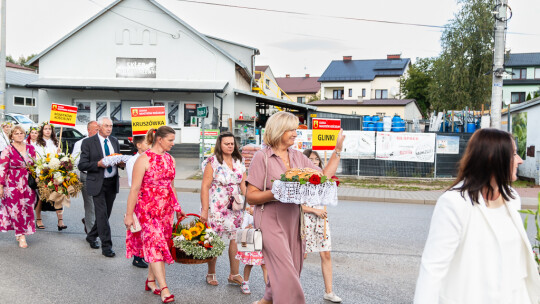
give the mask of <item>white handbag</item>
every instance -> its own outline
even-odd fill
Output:
[[[135,213],[133,213],[133,223],[129,228],[132,233],[134,233],[138,232],[142,230],[142,228],[138,219]],[[124,217],[126,216],[125,214]]]
[[[236,240],[238,251],[243,252],[247,252],[262,251],[263,246],[263,242],[262,233],[261,229],[255,228],[246,228],[244,229],[238,229],[236,233]],[[265,152],[265,163],[266,171],[265,169],[264,191],[266,191],[266,185],[268,172],[267,163],[267,156]],[[243,208],[244,214],[246,209],[247,200],[244,200]],[[264,203],[261,209],[261,222],[262,220],[262,212],[264,209]]]

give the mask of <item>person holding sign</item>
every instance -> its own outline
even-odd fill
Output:
[[[60,148],[58,146],[58,140],[54,132],[54,125],[50,124],[50,123],[46,121],[41,124],[38,132],[36,152],[36,156],[42,158],[46,158],[48,154],[55,154],[60,152]],[[43,211],[52,211],[56,212],[58,220],[58,231],[62,231],[68,227],[64,224],[62,216],[63,214],[63,206],[59,209],[55,209],[52,203],[49,203],[44,199],[39,198],[37,203],[35,207],[36,223],[36,227],[39,229],[46,229],[42,222],[41,213]]]
[[[290,303],[301,304],[306,302],[300,279],[304,259],[305,243],[301,237],[300,221],[301,211],[299,205],[287,203],[282,203],[276,200],[271,190],[273,180],[279,180],[282,174],[292,168],[309,168],[321,171],[327,176],[333,176],[338,168],[341,151],[345,137],[340,130],[336,139],[335,150],[324,170],[314,165],[302,152],[295,150],[291,147],[295,142],[299,120],[294,114],[286,112],[278,112],[268,119],[264,136],[264,144],[267,146],[255,154],[249,168],[247,195],[247,200],[251,205],[255,205],[254,218],[254,226],[262,230],[263,240],[263,253],[268,271],[268,281],[263,299],[254,303],[263,304],[275,303],[274,304]]]
[[[101,241],[102,254],[107,257],[114,257],[115,253],[112,249],[111,231],[109,223],[109,218],[111,214],[114,201],[119,190],[118,165],[107,167],[103,164],[103,158],[121,150],[118,140],[111,135],[113,126],[112,120],[107,117],[101,117],[98,121],[99,130],[97,134],[84,140],[81,145],[81,153],[78,166],[79,170],[87,172],[87,193],[93,197],[95,213],[95,221],[94,225],[87,235],[86,239],[92,249],[100,249],[97,240],[98,235]]]

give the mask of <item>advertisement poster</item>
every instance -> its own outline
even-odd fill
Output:
[[[459,154],[459,143],[460,137],[458,136],[449,136],[437,135],[436,140],[437,138],[436,147],[436,153],[439,154]]]
[[[156,78],[156,58],[116,58],[116,78]]]
[[[375,159],[375,131],[342,131],[346,138],[343,144],[343,149],[341,153],[341,159]]]
[[[51,107],[50,122],[51,124],[67,126],[75,126],[77,114],[77,106],[71,106],[60,104],[55,104],[53,103]]]
[[[293,148],[302,152],[307,149],[312,149],[312,130],[304,129],[297,129],[297,138],[295,139],[295,143],[293,146]]]
[[[219,130],[217,129],[209,129],[204,131],[204,135],[202,131],[201,132],[201,143],[200,154],[202,154],[205,158],[210,156],[214,153],[216,141],[219,135]],[[202,143],[204,137],[204,147],[203,147]]]
[[[312,149],[317,151],[324,150],[333,150],[337,142],[337,137],[339,132],[341,128],[341,119],[313,119],[312,122],[313,128],[312,145]]]
[[[381,132],[377,132],[376,139],[376,159],[385,160],[434,163],[435,158],[435,141],[436,137],[434,133],[407,133]]]
[[[132,132],[133,136],[141,135],[145,135],[152,128],[158,129],[161,126],[166,125],[165,110],[165,106],[159,106],[157,107],[132,107],[131,110]]]

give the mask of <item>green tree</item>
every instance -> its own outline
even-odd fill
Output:
[[[493,50],[494,41],[493,37],[494,19],[491,13],[495,4],[495,0],[457,0],[460,8],[443,32],[441,39],[442,52],[433,65],[433,80],[430,86],[430,93],[431,103],[435,110],[450,109],[461,109],[467,106],[472,109],[478,109],[481,105],[490,103],[492,77],[490,71],[492,70]]]
[[[432,74],[433,64],[435,60],[434,58],[417,58],[416,62],[409,67],[407,77],[401,77],[400,82],[401,91],[402,91],[406,98],[416,100],[420,108],[422,114],[425,118],[431,107],[431,103],[429,91],[433,79]]]
[[[530,92],[527,94],[526,101],[528,101],[532,99]]]
[[[12,63],[16,64],[17,63],[16,60],[15,61],[11,55],[7,55],[6,57],[6,61]]]

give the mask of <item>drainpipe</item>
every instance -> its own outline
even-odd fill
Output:
[[[221,129],[223,126],[222,122],[223,114],[223,97],[221,97],[216,93],[214,93],[214,96],[218,98],[219,100],[220,98],[220,110],[219,125]]]
[[[252,91],[253,85],[254,74],[255,64],[255,59],[256,53],[255,50],[252,56],[251,54],[251,69],[252,75],[250,82],[250,92]]]

